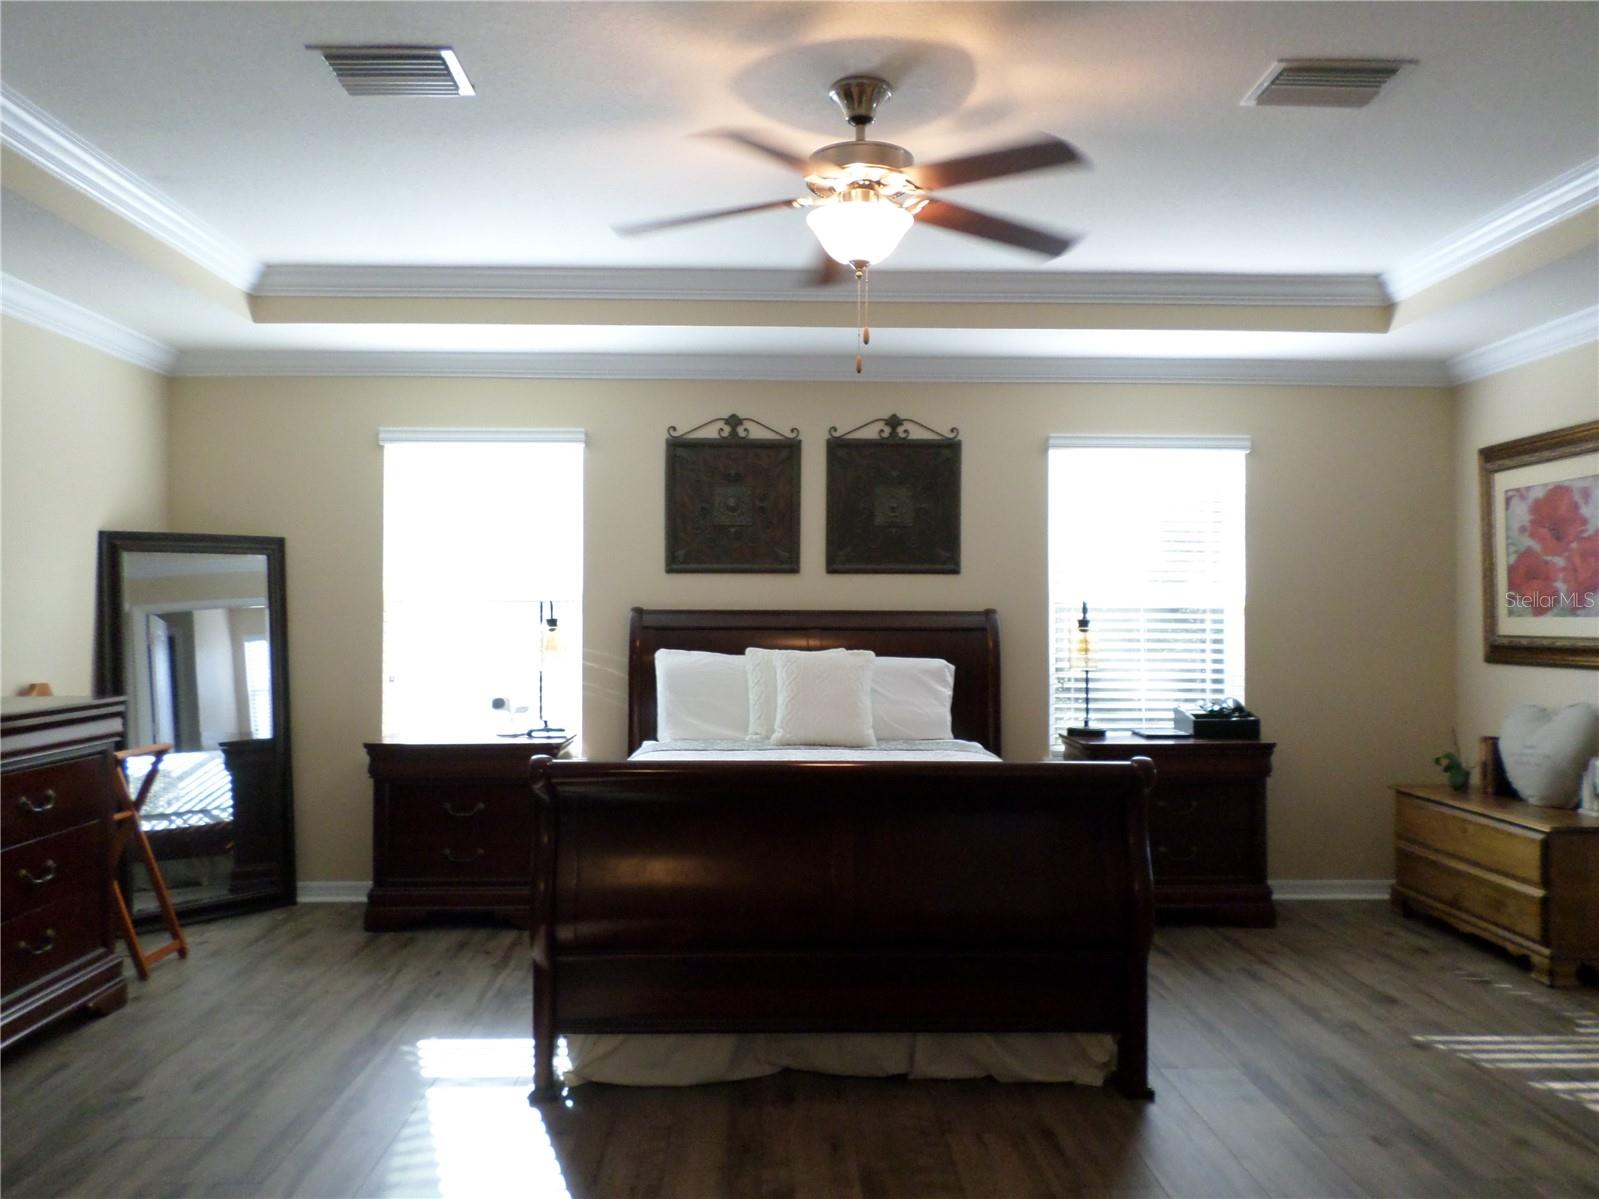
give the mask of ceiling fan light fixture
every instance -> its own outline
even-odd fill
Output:
[[[914,216],[902,207],[881,197],[874,190],[848,189],[831,201],[812,207],[805,218],[827,255],[841,264],[859,269],[879,262],[891,254],[914,223]]]

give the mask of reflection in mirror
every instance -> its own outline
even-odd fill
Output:
[[[287,729],[277,730],[283,703],[281,596],[281,540],[260,538],[204,538],[196,535],[102,534],[101,691],[127,696],[128,745],[170,743],[173,748],[160,763],[140,818],[176,907],[188,914],[290,901],[293,875],[287,856]],[[125,865],[125,883],[136,917],[157,912],[156,900],[143,865]],[[127,761],[130,789],[135,793],[154,760],[146,756]]]

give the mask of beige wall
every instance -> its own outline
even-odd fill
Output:
[[[588,430],[585,724],[588,753],[612,757],[623,750],[626,610],[631,606],[999,608],[1004,644],[1005,755],[1026,760],[1046,753],[1045,451],[1050,432],[1185,432],[1253,435],[1249,477],[1248,699],[1280,746],[1271,791],[1271,873],[1278,878],[1382,878],[1391,875],[1386,783],[1429,775],[1454,711],[1453,476],[1450,392],[1241,387],[1025,386],[382,379],[182,379],[173,384],[171,521],[175,530],[285,535],[300,870],[304,880],[352,880],[370,877],[370,790],[360,743],[379,733],[381,485],[380,425],[580,426]],[[963,432],[963,573],[958,576],[828,576],[823,569],[825,430],[895,411]],[[664,433],[731,410],[803,431],[802,573],[790,576],[667,576],[663,569]],[[537,552],[537,532],[506,528],[505,553]],[[1092,518],[1115,520],[1114,496]]]
[[[1477,452],[1484,446],[1599,418],[1599,344],[1591,344],[1459,387],[1454,439],[1456,532],[1456,653],[1457,705],[1455,723],[1468,761],[1475,758],[1477,737],[1496,733],[1507,709],[1516,703],[1531,702],[1552,706],[1581,701],[1599,702],[1599,676],[1590,670],[1544,668],[1483,662],[1481,595],[1481,556]]]
[[[104,529],[160,530],[166,520],[168,379],[9,317],[0,323],[0,546],[4,549],[0,583],[0,693],[10,695],[27,682],[49,681],[59,695],[91,693],[97,532]]]

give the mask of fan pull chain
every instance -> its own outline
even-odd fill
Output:
[[[863,362],[862,347],[870,344],[869,313],[869,279],[866,262],[862,261],[854,263],[856,286],[856,299],[857,353],[855,357],[855,372],[860,375],[863,371]]]

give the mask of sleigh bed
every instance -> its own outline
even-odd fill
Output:
[[[534,759],[535,855],[532,904],[535,1101],[554,1093],[556,1038],[576,1034],[751,1033],[1047,1034],[1086,1033],[1114,1036],[1114,1067],[1106,1080],[1128,1096],[1151,1098],[1147,1082],[1147,963],[1153,918],[1147,827],[1151,763],[871,760],[705,760],[687,751],[612,762]],[[742,654],[746,647],[871,649],[880,655],[944,659],[956,666],[950,714],[955,738],[998,753],[1000,728],[998,623],[989,612],[772,612],[632,610],[629,664],[629,750],[652,747],[656,731],[656,652],[666,649]]]

